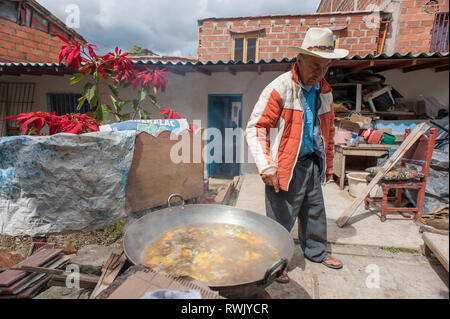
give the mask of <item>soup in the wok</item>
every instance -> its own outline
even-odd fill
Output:
[[[141,263],[153,269],[159,269],[176,276],[189,276],[199,280],[211,286],[232,284],[243,282],[255,281],[261,279],[268,268],[281,257],[279,251],[262,237],[245,227],[236,225],[219,223],[201,223],[176,228],[164,233],[148,244],[143,253]]]

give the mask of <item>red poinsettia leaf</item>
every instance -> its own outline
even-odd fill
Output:
[[[64,42],[68,44],[70,44],[68,40],[62,36],[61,35],[57,35],[58,38]]]

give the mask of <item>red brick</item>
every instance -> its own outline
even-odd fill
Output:
[[[29,34],[21,30],[16,30],[16,36],[24,39],[28,39],[29,35]]]
[[[402,4],[402,6],[403,8],[408,7],[414,7],[416,5],[415,2],[416,1],[404,1]]]
[[[373,39],[371,38],[365,37],[361,37],[359,41],[360,44],[367,43],[373,43]]]
[[[0,47],[0,57],[5,56],[7,55],[8,51],[6,48],[4,48]]]
[[[270,29],[270,33],[276,33],[283,32],[283,28],[281,27],[273,27]]]
[[[410,45],[410,41],[398,41],[397,43],[397,47],[408,47]]]
[[[8,56],[15,58],[21,60],[19,59],[24,59],[26,57],[26,53],[22,52],[20,52],[9,50],[8,52]]]
[[[23,52],[26,53],[30,52],[30,48],[27,47],[27,46],[16,44],[15,46],[15,50],[19,52]]]
[[[28,40],[24,40],[23,43],[26,46],[32,48],[38,48],[38,43],[37,43],[33,41]]]
[[[411,7],[407,8],[407,13],[410,14],[414,14],[423,12],[423,8],[419,7]]]
[[[367,32],[363,31],[356,30],[352,32],[352,36],[355,37],[363,37],[367,34],[365,33]]]
[[[354,44],[358,43],[358,39],[356,38],[345,38],[345,43],[348,44]]]
[[[414,21],[408,21],[405,27],[409,28],[413,27],[417,27],[420,26],[421,22],[421,21],[416,20]]]
[[[419,37],[418,36],[417,34],[407,34],[409,35],[405,35],[403,39],[408,40],[415,40]]]
[[[281,34],[277,34],[277,39],[288,39],[289,35],[286,33],[279,33]]]
[[[1,41],[0,43],[0,47],[2,47],[6,49],[13,50],[15,49],[15,44],[11,42],[5,41]]]

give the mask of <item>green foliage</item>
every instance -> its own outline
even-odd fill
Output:
[[[140,56],[157,55],[152,50],[145,48],[143,48],[137,45],[134,45],[129,52],[131,56]]]

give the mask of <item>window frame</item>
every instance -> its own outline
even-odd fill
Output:
[[[248,61],[247,62],[248,55],[247,57],[248,50],[247,52],[248,46],[248,39],[251,38],[255,38],[256,40],[255,57],[254,63],[255,62],[259,61],[259,36],[258,32],[253,32],[251,33],[246,33],[244,34],[240,33],[232,34],[232,54],[231,59],[236,62],[235,59],[235,43],[236,39],[241,38],[243,39],[243,57],[242,62],[247,63]]]

